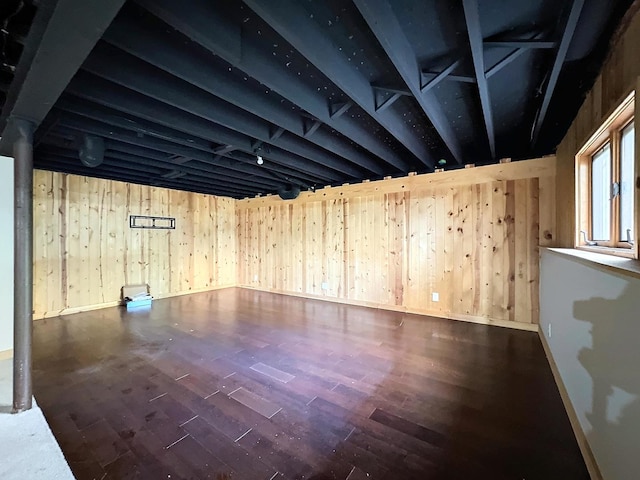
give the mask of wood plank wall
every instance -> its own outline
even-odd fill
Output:
[[[45,171],[34,171],[34,319],[115,304],[119,300],[121,287],[125,284],[149,283],[153,296],[160,297],[236,285],[236,244],[235,199],[218,197]],[[176,217],[176,230],[129,229],[129,214]]]
[[[555,157],[365,183],[302,193],[295,201],[283,201],[276,196],[237,201],[238,240],[238,281],[240,285],[258,289],[441,316],[529,329],[538,329],[538,245],[549,246],[554,242],[555,216]],[[439,302],[432,301],[432,292],[439,293]]]
[[[585,143],[631,91],[640,89],[640,60],[638,54],[638,45],[640,45],[640,2],[636,1],[629,10],[614,40],[608,57],[591,91],[587,96],[567,133],[557,149],[558,174],[557,189],[558,212],[557,219],[557,246],[570,248],[574,247],[576,218],[575,184],[575,156]],[[636,122],[640,117],[638,110],[640,102],[636,101]],[[640,195],[636,195],[639,206],[636,210],[640,211]],[[640,142],[636,142],[637,152]]]

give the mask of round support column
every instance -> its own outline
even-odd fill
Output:
[[[13,146],[14,166],[14,301],[14,361],[13,384],[13,412],[16,413],[30,409],[32,405],[32,382],[33,280],[33,136],[34,126],[32,122],[21,119],[11,119],[18,134]]]

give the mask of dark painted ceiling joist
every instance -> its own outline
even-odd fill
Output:
[[[346,102],[342,102],[334,103],[330,104],[329,114],[330,118],[334,119],[339,117],[345,113],[353,106],[353,102],[348,101]]]
[[[128,114],[85,100],[81,100],[66,94],[55,106],[60,110],[75,114],[111,125],[133,131],[137,134],[168,141],[207,152],[220,153],[227,153],[229,146],[224,146],[225,151],[219,152],[216,147],[212,147],[212,143],[194,136],[140,119]]]
[[[124,173],[129,170],[140,176],[147,176],[150,180],[162,176],[169,171],[179,171],[190,177],[183,177],[183,181],[205,186],[221,188],[239,193],[250,193],[254,187],[261,188],[267,191],[275,191],[283,186],[283,182],[269,186],[248,184],[240,186],[234,183],[232,179],[227,179],[223,176],[215,175],[211,172],[207,175],[195,169],[186,167],[151,161],[145,157],[139,157],[123,154],[116,151],[108,151],[105,156],[105,166],[117,167]],[[75,160],[79,162],[77,152],[59,147],[48,145],[38,151],[37,158],[43,160],[50,157],[63,158],[71,161]]]
[[[389,107],[402,96],[407,96],[411,97],[412,93],[409,91],[400,87],[394,87],[379,85],[374,83],[371,86],[374,92],[374,106],[376,111],[379,112]]]
[[[256,181],[251,176],[247,177],[245,182],[239,183],[236,178],[226,176],[224,173],[197,164],[181,165],[172,164],[167,158],[157,158],[153,155],[136,155],[128,152],[136,150],[108,139],[107,143],[108,147],[105,156],[105,161],[120,161],[125,162],[129,169],[137,170],[141,173],[145,173],[151,178],[170,171],[177,170],[189,175],[191,180],[209,183],[210,186],[225,187],[235,186],[238,190],[252,191],[258,190],[264,192],[275,191],[282,186],[285,182],[273,182],[269,183]],[[46,144],[36,152],[36,159],[44,155],[54,153],[60,157],[78,160],[77,151]],[[62,129],[61,133],[73,133],[72,130]],[[52,150],[56,148],[63,148],[65,153]],[[158,172],[159,167],[162,171]]]
[[[175,35],[168,34],[166,28],[150,25],[142,28],[127,16],[116,20],[102,38],[109,43],[137,57],[250,113],[284,128],[295,135],[302,137],[356,165],[377,175],[384,175],[384,170],[370,156],[364,155],[343,139],[332,137],[330,133],[317,129],[320,124],[312,131],[316,132],[312,137],[302,126],[297,115],[282,105],[274,96],[253,90],[249,86],[238,83],[229,73],[215,68],[208,54],[192,49],[185,49],[184,42]],[[159,44],[163,45],[162,49],[157,48]]]
[[[233,146],[229,145],[224,145],[213,149],[213,152],[218,155],[223,155],[230,152],[237,150],[237,148]]]
[[[540,109],[535,121],[532,136],[532,147],[536,145],[538,141],[540,132],[546,118],[546,115],[563,65],[584,5],[584,0],[573,0],[571,7],[554,60],[553,65],[546,84],[544,95]]]
[[[85,99],[111,109],[169,128],[194,135],[221,144],[233,145],[244,151],[251,151],[251,138],[227,128],[212,123],[202,118],[156,100],[111,82],[81,71],[76,76],[67,89],[67,92],[78,98]]]
[[[420,72],[423,78],[423,83],[426,87],[432,79],[439,77],[438,83],[444,80],[459,82],[464,83],[469,83],[476,84],[477,80],[474,76],[458,74],[454,74],[449,71],[455,63],[451,64],[447,67],[442,72],[438,72],[432,71],[428,69],[424,69]],[[457,63],[453,68],[454,71],[458,65]],[[428,77],[426,79],[423,77]]]
[[[301,166],[311,163],[338,171],[344,175],[357,178],[362,175],[362,170],[329,153],[322,149],[296,137],[285,133],[279,138],[271,141],[269,137],[270,123],[250,114],[235,106],[161,70],[148,64],[138,61],[132,56],[112,47],[96,49],[83,65],[83,69],[101,77],[136,91],[144,95],[203,118],[209,121],[271,144],[294,155],[305,158]],[[273,159],[282,163],[289,160],[281,159],[274,151]]]
[[[527,49],[525,48],[519,48],[510,53],[504,57],[487,70],[485,73],[486,78],[488,79],[499,72],[525,53],[526,53]]]
[[[478,0],[463,0],[464,13],[473,61],[476,80],[487,133],[490,151],[492,160],[496,158],[495,134],[490,95],[485,70],[483,39],[481,28],[480,16],[478,4]]]
[[[275,2],[268,0],[245,0],[245,3],[338,87],[412,153],[429,169],[433,169],[435,162],[433,155],[423,140],[417,136],[414,130],[403,121],[402,115],[390,109],[376,112],[374,93],[369,85],[369,81],[337,50],[328,37],[324,35],[320,27],[309,15],[297,0],[286,0]]]
[[[137,93],[96,77],[85,78],[89,75],[80,72],[67,89],[70,94],[115,111],[129,115],[133,118],[141,118],[145,121],[153,123],[157,122],[162,127],[173,129],[180,133],[194,134],[201,138],[218,143],[232,143],[237,146],[242,145],[243,152],[251,152],[251,139],[223,127],[216,126],[205,120],[175,108],[142,96]],[[285,175],[315,183],[326,181],[322,176],[310,176],[292,167],[286,167],[270,162],[267,169]],[[251,164],[255,163],[255,157],[238,159],[237,151],[229,155],[234,159]],[[102,122],[110,123],[111,116],[99,118]],[[95,118],[82,112],[75,111],[89,118]],[[111,125],[125,127],[127,126],[115,122]],[[175,142],[174,137],[170,135],[171,140]],[[249,153],[245,153],[245,157],[249,157]],[[194,148],[199,144],[195,143]]]
[[[556,42],[552,41],[534,40],[514,40],[510,41],[484,41],[484,47],[505,48],[530,49],[550,49],[555,48]]]
[[[101,136],[152,149],[162,152],[166,152],[202,161],[207,163],[211,163],[215,157],[210,154],[162,140],[153,138],[142,137],[133,132],[80,118],[76,119],[72,118],[62,118],[59,124],[83,132]],[[302,171],[326,180],[333,181],[340,180],[339,176],[332,174],[330,170],[321,167],[311,162],[305,162],[301,159],[295,158],[295,168]],[[282,160],[283,155],[278,155],[276,161],[282,165],[292,167],[287,162]]]
[[[231,180],[250,180],[252,177],[247,177],[247,173],[251,174],[253,172],[235,172],[235,166],[229,168],[224,164],[229,162],[217,160],[214,154],[192,149],[163,140],[148,138],[119,128],[106,125],[99,122],[68,115],[61,117],[60,126],[80,132],[96,135],[119,142],[143,148],[148,150],[140,152],[140,157],[153,158],[161,161],[168,153],[192,159],[206,164],[199,168],[189,162],[188,167],[200,171],[204,175],[208,172],[224,174]],[[252,182],[263,187],[273,186],[274,180],[254,177]],[[154,150],[157,152],[154,156],[149,150]],[[108,142],[107,147],[113,146],[112,142]],[[255,170],[259,172],[261,167],[256,166]]]
[[[27,54],[22,56],[2,110],[0,122],[1,135],[0,144],[0,154],[10,155],[16,131],[12,129],[10,119],[17,118],[29,120],[37,127],[45,117],[122,6],[125,0],[47,0],[40,2],[35,22],[37,28],[31,30],[27,38],[25,48]]]
[[[352,119],[339,113],[332,111],[326,98],[304,83],[292,72],[282,68],[276,61],[264,55],[259,47],[242,38],[240,27],[232,24],[221,16],[215,4],[206,0],[191,0],[188,8],[172,0],[136,0],[139,4],[194,41],[252,77],[283,97],[299,106],[304,110],[398,170],[405,173],[410,170],[409,164],[397,153]]]
[[[142,178],[147,177],[149,182],[169,171],[173,171],[176,166],[168,164],[155,163],[146,157],[140,157],[110,150],[106,153],[104,163],[88,171],[100,170],[104,167],[118,167],[123,174],[131,171]],[[245,185],[235,185],[215,175],[202,175],[193,169],[185,168],[184,173],[191,176],[184,179],[195,185],[224,188],[229,191],[234,191],[240,194],[251,192],[253,187]],[[54,145],[45,145],[37,151],[36,162],[40,165],[45,163],[47,159],[55,158],[67,162],[72,166],[81,167],[76,151]]]
[[[388,0],[354,0],[355,4],[373,32],[413,95],[451,153],[455,161],[460,164],[464,163],[462,147],[452,127],[435,95],[427,89],[421,89],[421,71],[416,54],[393,10]]]
[[[87,176],[117,181],[121,181],[124,173],[120,168],[111,166],[108,164],[89,171],[83,169],[72,160],[64,158],[45,156],[39,160],[36,160],[35,167],[39,169],[48,170],[72,174],[82,176]],[[179,190],[185,190],[200,193],[211,193],[212,185],[205,183],[185,181],[182,179],[173,180],[160,178],[156,179],[152,179],[147,176],[132,173],[128,173],[127,178],[130,182],[143,185],[155,186]],[[242,198],[248,196],[253,196],[243,191],[239,191],[233,188],[219,188],[215,187],[219,194],[235,198]]]
[[[423,93],[427,92],[438,85],[456,70],[462,62],[459,58],[451,63],[440,72],[438,73],[421,70],[420,78],[422,79],[426,76],[433,76],[429,79],[426,82],[422,81],[420,87],[421,92]]]
[[[568,0],[505,3],[501,0],[438,2],[375,0],[331,1],[249,0],[238,2],[132,0],[118,11],[124,0],[41,0],[30,4],[6,23],[0,83],[0,132],[10,144],[11,132],[2,124],[19,104],[34,107],[34,158],[38,167],[194,191],[242,197],[299,187],[305,189],[426,170],[424,160],[459,158],[462,154],[482,163],[497,155],[524,158],[552,153],[605,57],[608,41],[633,0]],[[97,166],[78,158],[84,137],[97,134],[106,146],[104,161]]]

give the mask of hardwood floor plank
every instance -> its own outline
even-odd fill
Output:
[[[412,436],[420,440],[442,448],[446,440],[444,435],[426,427],[414,423],[379,409],[375,409],[369,418],[382,424],[388,426],[408,435]]]
[[[295,376],[265,364],[259,362],[249,367],[253,370],[283,383],[287,383],[295,378]]]
[[[120,437],[111,427],[106,420],[103,419],[80,431],[80,433],[85,440],[88,449],[92,451],[95,458],[98,462],[103,467],[129,451],[125,443]]]
[[[467,480],[547,479],[580,480],[589,478],[537,335],[532,333],[238,289],[225,290],[159,300],[144,315],[112,308],[34,322],[34,382],[36,398],[77,478],[292,479]],[[530,398],[535,398],[536,409],[530,408]]]
[[[282,410],[282,407],[276,405],[244,388],[240,387],[229,394],[229,397],[235,400],[251,409],[269,419]]]

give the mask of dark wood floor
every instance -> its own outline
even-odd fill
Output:
[[[114,308],[36,322],[34,334],[35,395],[77,479],[171,478],[294,479],[515,479],[585,479],[589,478],[537,335],[532,333],[301,299],[239,289],[232,289],[156,301],[150,311],[127,313],[124,309]]]

